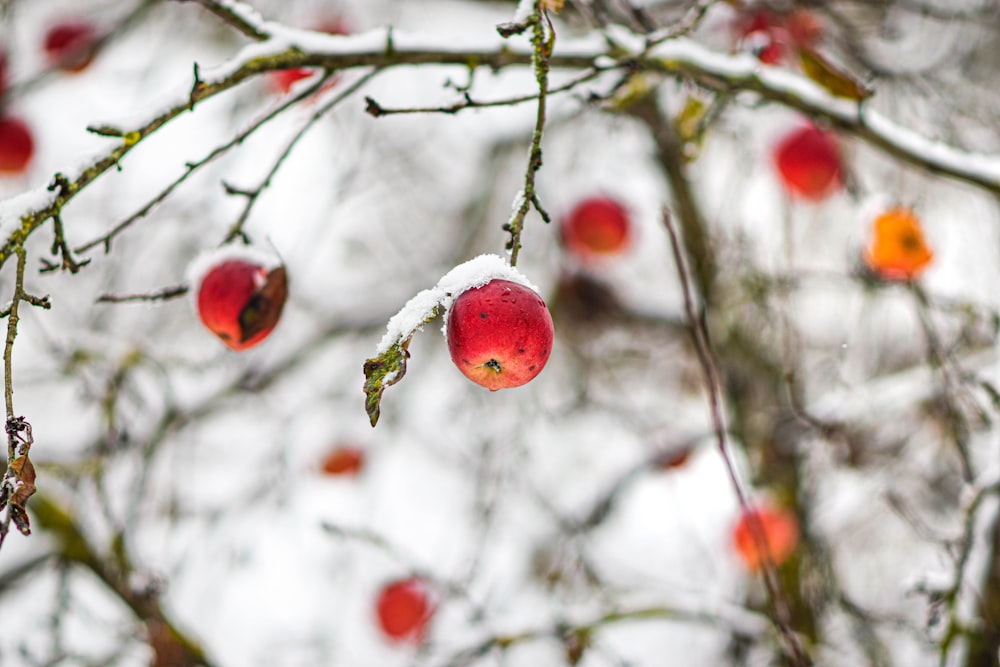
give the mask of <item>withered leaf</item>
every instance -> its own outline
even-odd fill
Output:
[[[803,47],[800,51],[800,60],[803,73],[834,96],[860,101],[872,96],[874,91],[852,74],[839,67],[813,49]]]
[[[268,273],[264,283],[260,288],[249,300],[239,315],[240,335],[240,343],[246,342],[262,332],[269,330],[275,326],[281,315],[287,296],[287,273],[284,266],[279,266]]]
[[[27,455],[23,455],[11,462],[9,467],[14,476],[5,483],[14,487],[7,500],[11,519],[22,534],[30,535],[30,524],[26,509],[26,504],[28,500],[36,491],[35,481],[36,475],[34,467]]]

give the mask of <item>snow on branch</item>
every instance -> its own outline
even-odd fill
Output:
[[[73,170],[55,175],[47,189],[34,190],[30,196],[0,203],[0,267],[10,258],[17,247],[44,222],[60,214],[63,207],[83,189],[110,169],[122,167],[122,158],[155,131],[183,113],[194,110],[197,103],[221,93],[253,77],[273,70],[308,67],[335,70],[365,67],[379,71],[398,66],[438,65],[498,69],[533,66],[533,46],[526,40],[504,40],[492,30],[458,39],[427,34],[403,34],[385,27],[346,37],[294,29],[261,20],[242,3],[205,0],[197,4],[228,13],[259,40],[245,46],[223,65],[201,75],[196,67],[192,88],[179,92],[173,104],[157,110],[129,129],[102,124],[98,133],[114,141],[114,145]],[[684,37],[654,44],[639,35],[618,29],[582,38],[561,40],[548,59],[550,69],[594,71],[646,70],[689,79],[706,88],[723,91],[753,91],[765,99],[822,119],[907,163],[1000,194],[1000,157],[968,152],[922,136],[869,109],[865,103],[836,97],[801,74],[763,65],[749,54],[719,53]]]
[[[1000,156],[988,155],[966,151],[923,136],[909,128],[898,124],[876,111],[868,109],[865,103],[835,96],[807,77],[782,68],[766,66],[750,54],[731,55],[718,53],[687,39],[677,39],[658,45],[638,61],[646,67],[672,74],[682,74],[711,89],[733,91],[754,91],[766,99],[798,110],[812,117],[825,119],[839,129],[848,132],[897,158],[932,172],[972,184],[995,193],[1000,193]]]

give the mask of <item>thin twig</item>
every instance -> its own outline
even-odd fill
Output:
[[[174,0],[178,2],[193,2],[199,5],[247,37],[259,41],[266,39],[270,36],[259,22],[250,20],[247,13],[253,10],[245,3],[226,0]]]
[[[374,117],[379,117],[393,115],[438,113],[452,115],[468,109],[477,109],[513,106],[524,103],[538,100],[541,92],[497,100],[479,101],[472,98],[468,91],[463,91],[463,100],[450,105],[419,107],[386,108],[370,97],[366,97],[366,111]],[[605,70],[596,67],[583,75],[562,85],[548,89],[547,94],[550,95],[573,90],[582,84],[592,80]]]
[[[228,232],[223,243],[228,243],[239,237],[245,237],[243,229],[252,209],[261,195],[270,185],[275,175],[301,139],[315,124],[322,117],[332,109],[368,83],[379,73],[379,69],[372,69],[328,101],[321,105],[303,124],[283,149],[263,180],[255,189],[247,191],[227,188],[230,193],[245,196],[247,200],[243,210]],[[330,78],[329,72],[318,85],[322,88],[323,83]]]
[[[108,232],[76,248],[76,252],[85,252],[99,245],[103,245],[106,251],[110,250],[111,241],[138,220],[146,216],[158,205],[164,201],[183,183],[197,171],[236,146],[241,144],[259,129],[288,109],[306,99],[321,89],[327,79],[325,77],[281,104],[240,132],[227,142],[215,148],[199,161],[187,163],[185,172],[167,186],[163,190],[140,209],[116,225]]]
[[[973,185],[991,193],[1000,193],[1000,171],[994,161],[926,139],[856,104],[833,97],[808,80],[790,82],[791,72],[769,72],[770,68],[744,67],[741,61],[720,58],[718,54],[687,40],[676,40],[679,44],[675,50],[673,40],[652,49],[646,58],[641,53],[616,55],[608,66],[659,72],[672,77],[684,77],[711,90],[729,93],[740,90],[757,92],[762,98],[827,121],[901,161]],[[42,204],[20,215],[20,225],[5,239],[0,239],[0,267],[13,255],[13,249],[105,172],[120,166],[122,159],[155,131],[191,109],[193,104],[214,96],[267,71],[292,68],[318,68],[332,71],[362,67],[387,68],[400,66],[439,65],[497,69],[534,64],[536,55],[507,46],[471,51],[409,47],[392,43],[386,30],[386,47],[349,53],[309,53],[294,47],[271,53],[246,56],[217,80],[202,81],[155,118],[129,131],[115,130],[112,134],[123,139],[108,152],[66,179],[69,186]],[[608,56],[605,50],[587,48],[545,56],[547,68],[590,70]]]
[[[106,293],[101,295],[95,301],[99,303],[114,303],[145,302],[164,301],[180,297],[186,294],[190,289],[188,285],[183,284],[167,287],[150,293],[118,295]]]
[[[542,165],[542,153],[541,144],[546,116],[546,105],[548,92],[549,59],[552,54],[556,35],[547,11],[543,9],[541,0],[535,0],[534,11],[528,21],[532,30],[533,57],[532,61],[539,90],[535,126],[533,131],[523,189],[520,195],[520,202],[511,220],[504,225],[504,230],[511,234],[506,246],[510,254],[510,266],[516,266],[521,245],[520,241],[525,218],[533,206],[545,222],[550,222],[550,216],[541,205],[535,189],[536,174]]]
[[[918,317],[925,336],[929,363],[939,371],[943,386],[941,401],[945,414],[945,419],[951,433],[951,438],[958,454],[963,480],[967,483],[972,483],[974,476],[969,448],[970,427],[966,418],[954,395],[960,389],[950,367],[953,362],[945,350],[930,313],[930,303],[927,295],[919,284],[913,283],[908,287],[916,300]]]
[[[706,381],[713,425],[717,446],[723,459],[729,479],[742,510],[749,519],[748,524],[756,549],[762,560],[761,574],[774,615],[773,620],[784,642],[787,655],[797,667],[806,667],[813,664],[801,642],[790,626],[788,607],[780,587],[776,568],[771,558],[766,534],[744,488],[735,467],[728,439],[728,432],[722,407],[722,395],[720,375],[710,347],[707,325],[703,316],[699,316],[696,310],[680,243],[669,211],[664,207],[662,220],[668,234],[677,272],[681,285],[685,311],[689,321],[691,334],[696,353]]]

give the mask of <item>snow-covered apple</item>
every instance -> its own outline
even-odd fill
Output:
[[[747,569],[755,573],[762,569],[764,561],[759,545],[764,547],[772,563],[777,566],[786,561],[796,549],[799,539],[799,528],[797,519],[791,511],[780,507],[761,506],[749,511],[742,512],[732,532],[732,540],[735,551]]]
[[[252,253],[242,257],[238,250],[235,254],[224,249],[216,262],[208,261],[197,280],[196,292],[198,314],[203,324],[233,350],[244,350],[257,344],[270,334],[280,318],[287,295],[287,277],[285,266],[270,266]]]
[[[544,301],[535,291],[519,283],[501,279],[494,279],[481,286],[468,289],[456,297],[447,314],[446,335],[451,358],[460,371],[472,381],[492,391],[523,385],[538,375],[546,364],[551,351],[554,335],[552,318]]]
[[[822,201],[838,190],[843,184],[843,170],[841,154],[832,134],[821,129],[812,124],[808,124],[794,130],[782,138],[774,148],[773,159],[780,181],[791,194],[816,202]]]
[[[98,37],[97,29],[89,22],[77,19],[60,22],[54,25],[46,32],[43,47],[50,66],[69,72],[76,73],[80,72],[87,68],[93,60],[96,54],[95,48]]]
[[[355,476],[359,474],[365,462],[365,454],[363,450],[355,446],[347,445],[340,445],[333,448],[323,459],[321,467],[324,474],[328,476]]]
[[[562,244],[579,259],[587,260],[619,254],[628,247],[632,234],[630,216],[625,206],[613,198],[601,196],[581,200],[562,220],[560,228]]]
[[[788,50],[789,37],[781,23],[780,16],[772,10],[763,8],[758,8],[752,11],[739,14],[734,25],[734,31],[738,48],[753,53],[761,62],[771,65],[776,65],[785,60]]]
[[[379,627],[386,638],[394,642],[408,642],[419,643],[423,641],[434,610],[427,585],[422,579],[412,577],[393,581],[384,585],[378,594],[376,602],[376,614]]]
[[[33,157],[35,150],[33,135],[28,125],[18,118],[10,116],[0,116],[0,175],[17,175],[26,171]]]
[[[770,65],[787,64],[796,50],[815,46],[822,39],[823,29],[815,14],[805,9],[795,9],[785,14],[766,7],[756,7],[738,14],[733,25],[733,32],[737,48],[754,54],[762,62]]]

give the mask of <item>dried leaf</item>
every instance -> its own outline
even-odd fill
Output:
[[[558,13],[563,8],[565,0],[541,0],[540,6],[542,10],[546,10],[551,11]]]
[[[674,123],[679,137],[684,145],[684,158],[689,161],[696,158],[706,133],[706,120],[711,108],[700,99],[694,96],[689,96],[684,106],[675,118]]]
[[[35,481],[36,475],[34,467],[27,455],[23,455],[10,462],[8,476],[4,484],[13,488],[7,500],[11,519],[22,534],[27,535],[31,533],[29,520],[26,509],[26,504],[28,500],[36,491]]]
[[[804,74],[835,96],[861,101],[871,96],[875,92],[856,77],[837,66],[811,48],[802,48],[799,53],[802,69]]]
[[[683,140],[688,141],[694,139],[698,135],[702,119],[704,118],[707,110],[705,103],[701,100],[693,96],[689,96],[684,106],[678,114],[675,120],[678,133]]]
[[[287,274],[284,266],[279,266],[268,273],[262,286],[249,300],[239,315],[240,335],[240,343],[244,343],[264,331],[269,330],[275,326],[282,312],[287,296]]]

